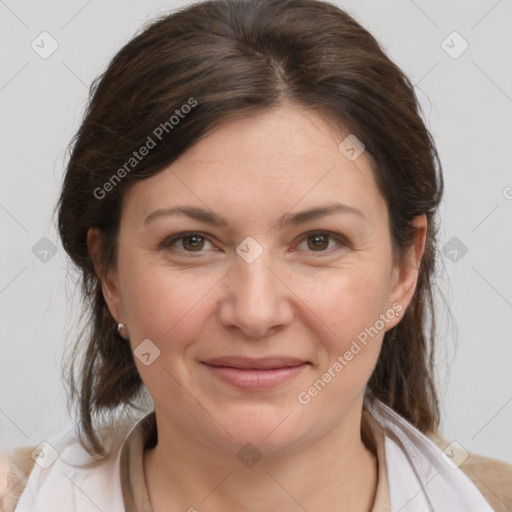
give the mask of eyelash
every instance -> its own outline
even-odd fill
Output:
[[[160,246],[162,249],[173,249],[172,245],[177,242],[189,238],[196,237],[204,239],[211,243],[207,236],[201,232],[182,232],[165,239]],[[349,243],[342,237],[328,231],[316,230],[318,231],[311,231],[304,234],[300,242],[306,241],[315,236],[328,236],[332,240],[336,241],[342,247],[349,247]],[[188,255],[192,255],[197,254],[196,258],[205,251],[187,251],[183,249],[178,249],[178,251],[186,253]],[[317,253],[320,255],[325,254],[329,254],[336,249],[331,248],[326,250],[318,251],[307,251],[311,253]]]

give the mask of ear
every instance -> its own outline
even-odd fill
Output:
[[[102,285],[102,292],[110,312],[117,323],[121,322],[126,324],[119,288],[117,269],[112,269],[108,271],[107,275],[103,275],[103,267],[101,261],[101,244],[102,240],[100,230],[96,228],[89,228],[87,236],[87,243],[90,257],[93,262],[96,274]]]
[[[418,279],[420,266],[424,251],[428,224],[427,219],[425,214],[416,217],[413,221],[415,228],[414,242],[405,254],[401,265],[396,265],[393,270],[391,290],[389,296],[391,304],[399,303],[403,308],[395,311],[405,312],[414,294]],[[393,327],[400,321],[400,317],[388,324],[389,328]]]

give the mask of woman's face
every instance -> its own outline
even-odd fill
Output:
[[[140,375],[154,400],[159,421],[198,440],[235,452],[249,440],[261,450],[272,451],[307,443],[359,417],[364,389],[376,363],[385,331],[399,323],[395,311],[405,311],[413,293],[417,277],[416,266],[422,252],[425,223],[419,222],[417,242],[404,269],[393,268],[387,208],[373,178],[369,160],[364,152],[354,160],[355,153],[338,149],[341,140],[315,112],[286,106],[227,123],[199,142],[165,170],[130,187],[124,198],[119,237],[118,264],[103,289],[113,317],[126,325]]]

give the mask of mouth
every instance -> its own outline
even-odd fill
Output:
[[[310,363],[306,361],[293,358],[284,357],[248,358],[236,356],[229,356],[227,357],[215,358],[201,362],[215,377],[223,382],[240,389],[257,391],[275,388],[292,380],[300,374]]]

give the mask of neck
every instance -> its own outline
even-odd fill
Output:
[[[280,510],[284,512],[295,512],[301,508],[307,510],[349,510],[353,512],[369,512],[374,501],[377,479],[377,464],[375,456],[365,445],[361,438],[361,416],[343,422],[314,441],[277,453],[265,453],[253,466],[250,458],[245,466],[238,457],[204,443],[184,432],[179,431],[172,423],[164,421],[157,415],[159,442],[154,448],[144,453],[144,467],[149,496],[154,512],[179,510],[192,512],[203,510],[228,512],[242,510],[253,512],[267,512],[271,510]]]

